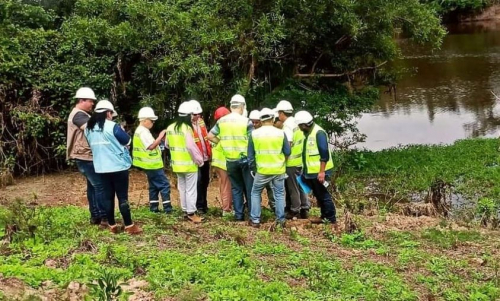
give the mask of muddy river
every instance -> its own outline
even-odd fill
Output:
[[[370,113],[364,114],[359,121],[359,130],[367,136],[366,142],[357,145],[372,150],[377,150],[402,145],[451,143],[458,139],[477,137],[494,137],[500,134],[500,103],[493,94],[500,96],[500,23],[484,22],[448,26],[449,33],[445,38],[441,49],[433,51],[412,45],[407,41],[401,41],[404,57],[394,63],[399,70],[405,70],[398,81],[396,94],[382,93],[382,97],[374,106]]]

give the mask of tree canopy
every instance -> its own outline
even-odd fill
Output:
[[[231,95],[238,92],[246,96],[250,109],[274,105],[278,99],[289,99],[296,107],[311,110],[331,133],[342,134],[356,129],[352,118],[369,107],[378,96],[378,68],[399,56],[395,33],[402,32],[416,43],[439,47],[445,32],[435,8],[418,0],[167,0],[5,0],[0,3],[0,106],[1,110],[0,145],[0,166],[21,173],[43,172],[64,166],[66,119],[74,103],[72,96],[80,86],[89,86],[102,98],[110,99],[127,122],[132,123],[139,107],[150,104],[164,119],[164,127],[181,101],[194,98],[200,101],[205,110],[205,118],[210,119],[210,113],[218,106],[227,104]]]

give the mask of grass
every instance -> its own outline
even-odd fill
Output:
[[[348,153],[347,164],[342,175],[337,179],[337,187],[341,194],[346,198],[380,194],[398,199],[403,198],[409,200],[420,198],[427,193],[431,186],[438,181],[442,181],[451,188],[447,191],[461,195],[470,201],[476,201],[482,197],[500,200],[500,165],[498,148],[499,144],[498,139],[469,139],[457,141],[452,145],[431,146],[417,145],[390,149],[377,152],[365,151]],[[336,157],[338,162],[342,157]]]
[[[133,237],[124,234],[114,235],[87,224],[87,209],[77,207],[17,207],[16,211],[10,207],[0,207],[0,224],[1,228],[17,219],[12,216],[13,212],[27,211],[43,217],[25,221],[26,225],[36,226],[32,233],[26,229],[10,234],[10,241],[0,247],[0,272],[4,278],[14,277],[36,290],[51,281],[61,295],[70,282],[92,285],[92,290],[85,292],[91,299],[106,290],[113,292],[121,289],[118,283],[139,279],[146,280],[149,286],[144,289],[151,299],[196,300],[417,300],[430,294],[442,300],[494,300],[500,297],[494,263],[498,261],[497,247],[499,242],[495,237],[472,230],[455,230],[439,227],[438,220],[434,226],[410,231],[393,230],[379,233],[369,226],[381,225],[365,216],[356,216],[365,226],[364,231],[338,236],[325,235],[325,225],[299,227],[293,231],[270,232],[264,229],[258,230],[210,215],[204,224],[196,226],[183,221],[178,213],[172,216],[151,213],[145,208],[134,208],[133,216],[145,229],[144,235]],[[470,263],[471,257],[481,253],[489,254],[481,267]],[[480,244],[479,249],[469,252],[468,242]],[[100,285],[94,283],[95,279],[103,279]],[[451,256],[446,253],[464,250]],[[0,300],[9,300],[6,296],[0,295]]]

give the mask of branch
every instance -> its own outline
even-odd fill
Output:
[[[355,70],[342,73],[334,74],[317,74],[313,73],[307,74],[295,73],[294,77],[306,78],[311,77],[315,77],[332,78],[341,77],[351,75],[364,70],[370,70],[377,69],[387,63],[387,61],[384,61],[384,62],[376,66],[370,67],[364,67],[356,69]]]

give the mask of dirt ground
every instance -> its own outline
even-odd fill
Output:
[[[14,184],[0,189],[0,204],[5,204],[10,201],[19,198],[42,205],[55,206],[71,205],[82,206],[87,206],[86,187],[86,183],[85,178],[76,170],[36,177],[16,178]],[[129,195],[129,200],[132,205],[148,205],[148,184],[146,174],[138,170],[132,169],[130,172]],[[217,178],[212,177],[208,190],[208,197],[209,207],[216,207],[221,208],[222,205],[219,193],[219,184]],[[171,186],[171,198],[173,206],[179,206],[179,196],[175,176],[169,175]],[[267,197],[264,191],[263,200],[263,204],[267,205]]]

